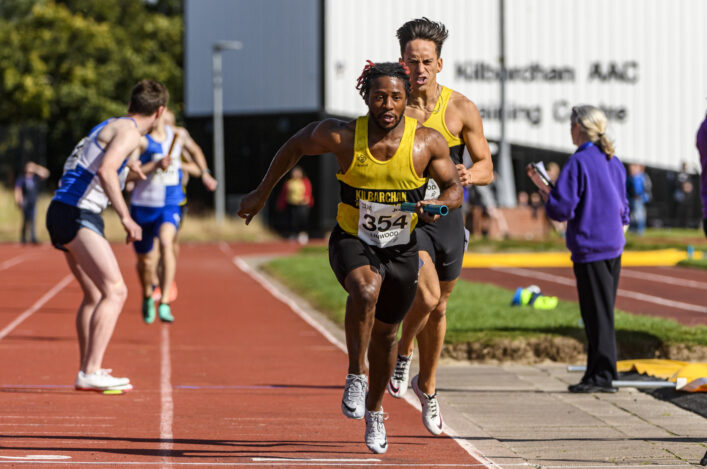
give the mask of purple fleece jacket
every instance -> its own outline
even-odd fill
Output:
[[[594,143],[589,142],[580,146],[563,168],[555,186],[551,191],[545,206],[547,214],[552,220],[567,221],[566,244],[571,253],[571,260],[576,263],[585,263],[616,258],[622,253],[625,242],[623,225],[629,225],[629,212],[625,186],[626,174],[624,166],[615,156],[608,160]]]

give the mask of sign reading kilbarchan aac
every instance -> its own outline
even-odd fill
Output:
[[[618,155],[628,162],[638,162],[657,167],[677,169],[684,160],[694,166],[699,164],[694,135],[707,110],[707,57],[701,45],[707,43],[707,28],[702,27],[707,14],[707,2],[702,0],[597,0],[590,2],[559,0],[505,0],[506,134],[511,143],[570,152],[574,151],[569,130],[569,115],[573,105],[590,104],[603,108],[610,120],[609,135],[615,140]],[[353,116],[367,112],[364,104],[353,88],[366,60],[395,62],[401,54],[394,31],[406,21],[423,16],[445,24],[450,34],[442,49],[443,68],[438,77],[438,82],[464,94],[476,104],[483,117],[485,134],[490,139],[498,139],[500,131],[500,41],[499,0],[446,0],[442,2],[419,0],[357,1],[327,0],[325,7],[325,109],[332,114]]]
[[[513,83],[545,83],[550,84],[573,83],[577,81],[578,76],[585,78],[588,83],[595,81],[602,83],[619,83],[634,84],[638,82],[639,76],[638,72],[639,64],[635,61],[628,61],[621,63],[596,61],[589,64],[584,76],[571,66],[547,66],[537,63],[532,63],[525,66],[511,67],[506,68],[505,75],[507,85]],[[557,122],[567,123],[573,104],[566,99],[559,98],[550,103],[538,103],[526,105],[506,105],[506,121],[524,120],[532,126],[539,126],[544,119],[552,119]],[[454,63],[455,79],[471,82],[493,82],[500,83],[502,75],[501,67],[485,62],[469,61]],[[628,119],[628,108],[618,102],[612,105],[598,105],[612,122],[622,123]],[[484,121],[500,120],[501,112],[499,103],[491,104],[476,103]]]

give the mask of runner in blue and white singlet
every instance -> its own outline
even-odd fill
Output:
[[[97,172],[101,165],[105,151],[97,139],[100,132],[114,118],[111,118],[94,127],[87,136],[78,143],[64,165],[64,171],[53,199],[63,203],[96,213],[101,213],[110,203],[98,178]],[[126,157],[118,171],[121,189],[124,187],[126,178],[129,171],[126,165],[128,158]],[[122,117],[126,119],[132,119],[128,117]]]
[[[175,134],[174,129],[170,126],[164,125],[166,137],[160,142],[156,141],[151,135],[145,135],[148,142],[147,149],[139,156],[142,164],[152,161],[157,161],[171,154],[172,158],[170,163],[166,170],[158,169],[149,175],[146,180],[136,181],[131,198],[131,205],[143,207],[162,207],[170,205],[179,205],[183,202],[185,195],[182,183],[183,176],[181,165],[182,141]]]
[[[148,324],[153,322],[157,312],[152,299],[153,289],[153,277],[157,263],[157,255],[152,255],[155,237],[160,238],[162,275],[160,277],[160,292],[159,318],[168,323],[174,321],[169,303],[172,291],[175,287],[173,283],[176,267],[176,255],[174,248],[176,234],[181,222],[182,212],[181,205],[185,198],[185,194],[182,182],[181,156],[183,151],[183,139],[172,126],[167,125],[161,120],[153,134],[146,135],[147,145],[140,157],[143,168],[157,164],[157,168],[148,173],[147,179],[136,182],[131,198],[130,214],[143,229],[143,239],[133,243],[138,259],[138,270],[143,290],[142,311],[144,321]],[[169,158],[169,165],[165,168],[159,167],[159,162],[164,158]],[[160,137],[159,141],[154,137],[155,132]]]
[[[126,235],[125,241],[130,242],[142,239],[142,230],[131,216],[122,192],[128,177],[145,177],[136,159],[142,138],[154,129],[165,110],[170,94],[162,83],[147,79],[139,82],[132,88],[126,116],[108,119],[93,128],[76,146],[67,159],[59,186],[46,212],[46,226],[53,246],[64,252],[64,257],[83,294],[75,319],[80,355],[79,369],[73,386],[78,390],[121,393],[133,388],[129,378],[112,376],[109,369],[103,367],[103,358],[128,294],[127,288],[114,253],[103,233],[102,211],[111,203]]]

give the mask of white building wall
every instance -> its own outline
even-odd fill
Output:
[[[506,63],[509,70],[524,71],[526,79],[509,79],[507,87],[507,137],[513,143],[570,152],[573,148],[569,134],[569,107],[576,104],[592,104],[604,107],[611,119],[609,133],[615,140],[618,154],[625,162],[640,162],[651,166],[675,169],[684,161],[694,168],[700,164],[695,146],[695,133],[707,110],[707,57],[702,46],[707,38],[703,25],[707,14],[707,2],[700,0],[595,0],[591,2],[571,0],[506,0]],[[496,78],[484,78],[483,70],[498,70],[498,0],[446,0],[433,2],[428,0],[325,0],[325,110],[331,114],[353,116],[367,112],[354,87],[366,60],[395,61],[400,55],[395,30],[406,21],[423,16],[443,22],[451,33],[443,49],[444,68],[438,78],[439,82],[464,94],[474,101],[482,113],[487,138],[497,139],[499,131],[498,109],[499,87]],[[548,79],[554,70],[562,72],[562,79]],[[543,72],[528,79],[533,65]]]

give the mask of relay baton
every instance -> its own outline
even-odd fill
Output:
[[[423,211],[431,214],[435,214],[445,216],[449,213],[449,208],[445,205],[440,205],[428,204],[423,206]],[[400,205],[401,210],[407,212],[414,212],[416,209],[416,203],[409,202],[405,202]]]

